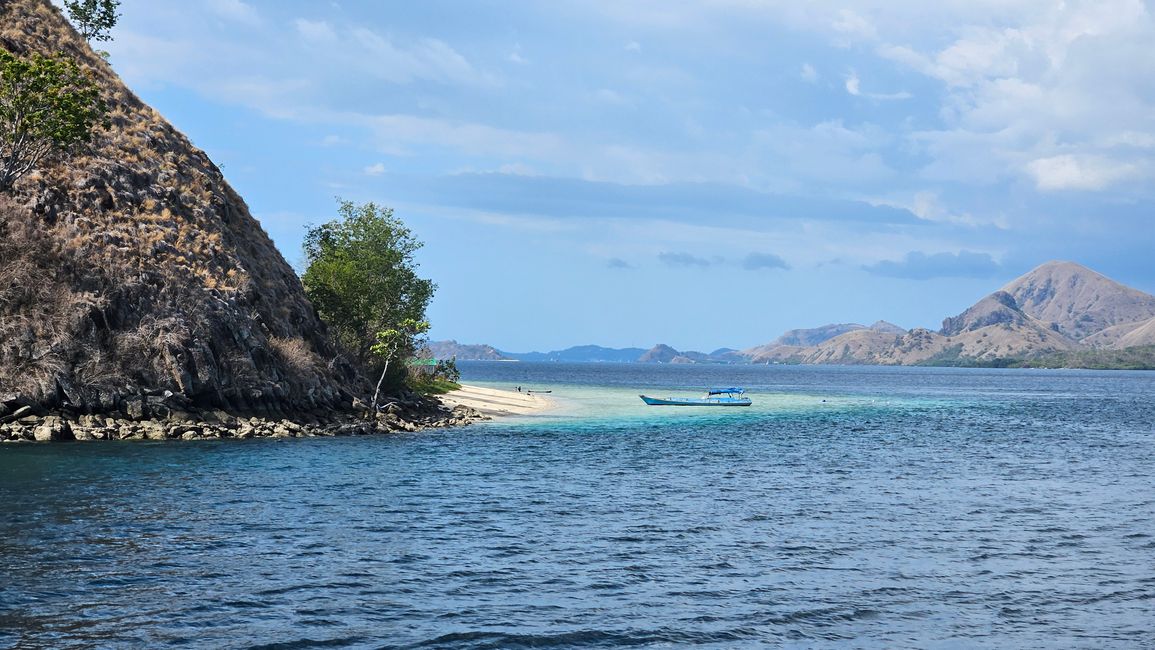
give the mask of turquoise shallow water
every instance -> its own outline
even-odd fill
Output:
[[[559,364],[462,364],[467,382],[554,390],[561,409],[457,430],[370,438],[0,446],[0,647],[390,647],[409,648],[630,647],[1141,647],[1155,645],[1155,374],[864,368],[570,366]],[[756,402],[750,409],[665,409],[643,406],[636,393],[693,394],[715,384],[745,384]]]

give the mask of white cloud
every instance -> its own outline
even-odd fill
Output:
[[[808,63],[803,63],[799,73],[801,78],[808,83],[815,83],[818,79],[818,72],[813,66]]]
[[[854,40],[872,40],[876,38],[877,34],[875,26],[864,17],[849,9],[841,9],[837,14],[832,24],[834,31]]]
[[[375,176],[384,174],[386,170],[385,164],[379,162],[372,165],[368,166],[363,169],[363,172],[367,175]]]
[[[234,22],[250,26],[259,26],[262,21],[256,9],[241,0],[209,0],[208,7],[218,16]]]
[[[355,27],[346,35],[341,36],[352,49],[353,58],[359,62],[362,69],[377,78],[394,83],[407,83],[419,79],[472,84],[483,81],[483,76],[476,72],[470,63],[447,43],[434,38],[422,38],[413,43],[399,44],[367,27]]]
[[[998,214],[977,216],[965,211],[954,211],[943,201],[937,192],[930,190],[916,191],[913,196],[905,195],[898,198],[865,198],[864,200],[872,205],[881,205],[905,209],[925,221],[973,227],[992,226],[1001,230],[1005,230],[1010,227],[1004,214]]]
[[[596,102],[606,104],[621,106],[629,105],[630,102],[618,92],[605,88],[601,88],[592,93],[592,99]]]
[[[325,21],[312,21],[301,18],[296,20],[294,24],[299,35],[302,36],[305,40],[315,44],[335,44],[338,40],[336,33],[330,24]]]
[[[430,145],[452,149],[471,155],[494,156],[545,157],[564,149],[564,140],[553,134],[509,130],[478,123],[430,118],[400,114],[372,116],[354,116],[357,120],[365,123],[374,131],[378,140],[388,146],[395,146],[402,143],[407,144]]]
[[[1139,170],[1132,164],[1118,162],[1104,157],[1083,155],[1060,155],[1031,161],[1027,167],[1040,190],[1102,190],[1119,182],[1136,177]]]
[[[861,95],[860,86],[860,81],[857,75],[852,72],[847,77],[845,81],[845,89],[850,95],[857,96]]]
[[[521,176],[540,176],[540,173],[532,167],[523,163],[518,162],[516,163],[509,163],[501,165],[498,170],[500,173]]]
[[[893,93],[885,93],[863,92],[861,88],[861,81],[856,73],[852,72],[847,77],[845,81],[845,88],[848,94],[855,96],[860,96],[879,101],[886,101],[910,99],[912,95],[905,91]]]

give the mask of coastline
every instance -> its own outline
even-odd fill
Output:
[[[547,396],[529,392],[521,392],[462,384],[460,389],[439,396],[443,403],[451,409],[459,406],[474,410],[484,416],[493,417],[502,417],[516,415],[526,415],[556,408],[556,402]]]
[[[231,413],[217,409],[163,408],[163,399],[159,399],[146,410],[136,409],[100,414],[80,414],[67,409],[46,409],[31,405],[16,405],[0,401],[0,443],[117,440],[188,440],[352,436],[384,434],[463,426],[488,417],[465,406],[458,407],[411,393],[395,398],[374,417],[363,410],[286,413]]]
[[[124,440],[196,440],[234,438],[323,437],[382,434],[464,426],[480,420],[535,413],[555,408],[557,403],[544,395],[468,385],[434,399],[409,395],[389,403],[375,418],[359,412],[314,414],[302,413],[277,416],[228,413],[217,409],[152,409],[148,412],[118,412],[91,415],[55,410],[42,410],[32,406],[0,403],[0,442]]]

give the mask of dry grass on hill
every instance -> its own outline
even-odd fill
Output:
[[[4,0],[0,5],[0,46],[19,55],[34,53],[71,56],[93,72],[111,109],[109,129],[100,131],[86,152],[48,165],[18,182],[13,195],[0,200],[0,397],[18,395],[25,401],[93,410],[114,409],[122,398],[146,390],[169,390],[197,402],[241,409],[293,409],[327,407],[347,403],[360,378],[338,357],[293,271],[215,165],[181,133],[127,89],[108,65],[88,47],[49,0]]]

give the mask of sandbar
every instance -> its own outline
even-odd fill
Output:
[[[462,405],[475,409],[484,415],[495,417],[514,415],[523,415],[546,410],[555,406],[555,402],[545,395],[528,392],[521,392],[468,385],[462,385],[460,389],[440,396],[441,401],[450,407]]]

